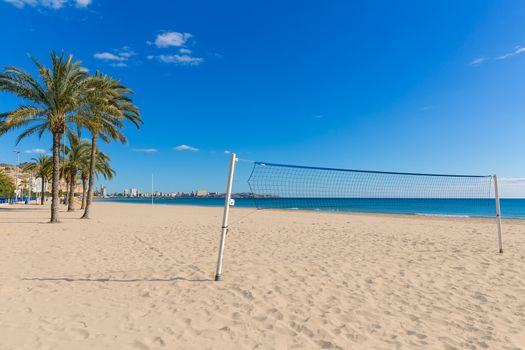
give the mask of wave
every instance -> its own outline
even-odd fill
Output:
[[[461,215],[455,214],[457,215],[451,214],[441,214],[423,213],[415,213],[414,215],[420,216],[437,217],[446,217],[465,218],[469,218],[472,216],[468,215]]]

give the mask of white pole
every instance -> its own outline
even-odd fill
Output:
[[[17,154],[17,162],[16,171],[15,190],[15,203],[18,203],[18,199],[19,193],[18,195],[18,190],[19,184],[18,186],[19,174],[19,170],[20,158],[19,160],[20,151],[15,150],[14,152]]]
[[[154,202],[154,175],[152,172],[151,181],[151,203],[153,206]]]
[[[235,163],[237,159],[235,153],[232,153],[231,156],[230,166],[226,193],[223,218],[221,230],[221,234],[219,250],[217,268],[215,277],[215,281],[222,281],[222,265],[226,235],[228,230],[228,223],[229,211],[231,203],[231,199],[232,187],[234,175]]]
[[[30,171],[29,176],[29,192],[28,205],[30,204],[31,200],[31,195],[32,187],[31,189],[32,183],[32,174]]]
[[[498,230],[499,253],[503,253],[502,240],[502,229],[501,218],[500,203],[499,192],[497,176],[493,175],[494,184],[495,192],[495,197],[496,215]]]

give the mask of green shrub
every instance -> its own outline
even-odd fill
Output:
[[[0,171],[0,197],[3,198],[9,198],[14,196],[15,186],[15,184],[13,180],[6,174]]]

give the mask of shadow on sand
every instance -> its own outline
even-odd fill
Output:
[[[0,207],[0,212],[18,212],[37,211],[49,211],[49,208],[47,207],[35,206],[29,206],[27,207]]]
[[[21,278],[21,280],[30,281],[44,281],[79,282],[114,282],[121,283],[144,282],[172,282],[176,281],[197,282],[212,282],[215,280],[209,279],[190,279],[182,277],[160,278],[133,278],[129,279],[107,278],[80,278],[62,277],[58,277],[40,278],[36,277],[34,278]]]
[[[46,214],[45,216],[41,216],[29,218],[25,218],[20,216],[12,217],[5,217],[0,220],[0,224],[40,224],[49,224],[50,216]],[[0,214],[4,213],[8,215],[11,213],[19,213],[36,212],[49,213],[50,207],[36,206],[31,205],[26,207],[0,207]],[[65,217],[61,216],[59,223],[66,221],[75,220],[76,218]],[[67,213],[67,210],[59,210],[59,215],[62,215],[63,213]]]
[[[8,218],[4,220],[0,220],[0,224],[10,224],[8,223],[15,224],[51,224],[50,221],[49,217],[44,217],[40,218],[34,218],[25,220],[22,218]],[[70,221],[78,220],[80,218],[60,218],[59,222],[57,223],[53,223],[53,225],[63,223]]]

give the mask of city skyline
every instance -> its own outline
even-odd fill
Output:
[[[502,198],[525,198],[525,178],[517,178],[499,177],[500,194]],[[236,163],[236,176],[234,177],[233,192],[237,194],[251,192],[247,181],[252,172],[251,163],[244,161],[240,161]],[[191,185],[185,188],[181,188],[180,184],[165,185],[161,188],[154,187],[154,193],[183,193],[188,194],[194,191],[203,190],[215,194],[224,194],[226,185],[226,174],[225,172],[223,188],[219,187],[210,190],[205,188],[207,186],[199,186]],[[101,188],[104,188],[108,194],[123,194],[125,190],[133,188],[142,193],[146,193],[151,194],[151,182],[149,188],[136,185],[126,185],[121,188],[116,188],[110,189],[107,185],[109,181],[99,181],[95,189],[99,193]],[[13,168],[6,173],[14,178],[16,164],[0,163],[0,169]],[[40,178],[34,178],[35,185],[32,187],[39,192],[40,184]],[[67,185],[65,181],[61,179],[61,190],[65,190]],[[76,193],[81,193],[81,184],[77,182]],[[23,172],[23,162],[20,165],[20,174],[22,177]],[[150,181],[153,174],[149,174]],[[356,169],[359,170],[366,170],[364,169]],[[27,174],[23,176],[27,177]]]

